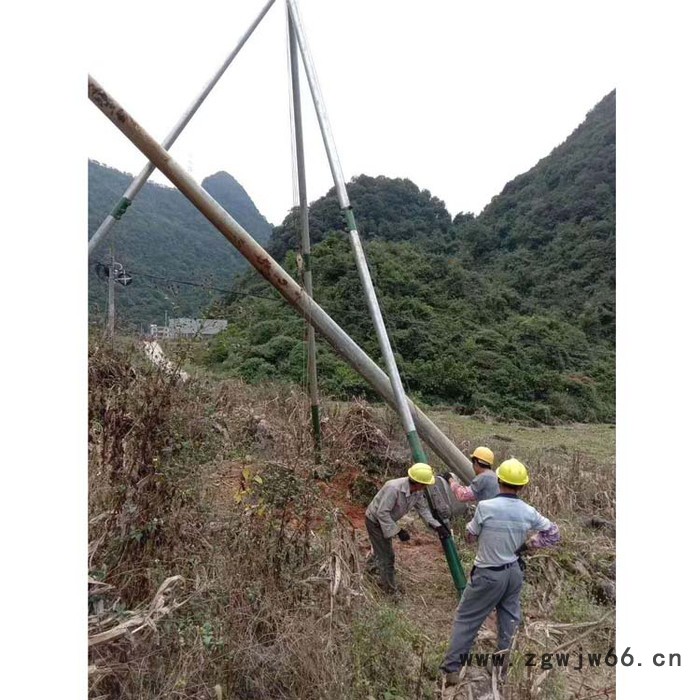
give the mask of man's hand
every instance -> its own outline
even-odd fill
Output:
[[[448,482],[453,478],[453,476],[451,472],[447,471],[443,473],[440,476]]]
[[[410,540],[410,534],[403,528],[399,530],[398,534],[398,538],[403,542]]]
[[[451,535],[451,533],[449,529],[445,526],[443,525],[438,526],[440,527],[435,528],[438,535],[441,540],[448,539]]]
[[[524,574],[527,567],[522,555],[526,553],[529,549],[528,542],[526,541],[514,552],[517,556],[517,562],[520,569]]]

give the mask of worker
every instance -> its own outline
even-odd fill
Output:
[[[529,481],[528,469],[516,459],[510,458],[502,463],[496,471],[499,487],[499,496],[478,503],[473,518],[467,526],[467,540],[478,543],[476,557],[470,575],[470,581],[464,591],[455,615],[449,647],[441,666],[447,685],[457,685],[461,667],[465,663],[480,626],[493,609],[497,611],[498,643],[502,672],[507,669],[510,644],[521,618],[520,605],[520,594],[523,582],[523,575],[519,562],[519,553],[525,549],[551,547],[560,541],[559,527],[543,516],[534,508],[519,498],[521,490]],[[537,534],[528,541],[528,537],[534,530]]]
[[[467,487],[458,483],[451,472],[447,471],[441,475],[448,482],[455,497],[458,501],[465,502],[481,501],[495,497],[499,494],[498,480],[492,468],[494,461],[494,453],[488,447],[479,446],[470,455],[476,476]]]
[[[391,539],[396,536],[403,542],[410,540],[410,534],[396,523],[412,508],[415,508],[425,523],[435,531],[441,539],[449,537],[451,532],[432,515],[422,492],[435,483],[435,476],[431,467],[423,463],[416,463],[409,468],[406,476],[387,481],[377,493],[367,508],[365,514],[365,522],[373,552],[370,562],[370,567],[376,563],[382,588],[388,592],[395,594],[399,593],[395,578],[395,557]]]

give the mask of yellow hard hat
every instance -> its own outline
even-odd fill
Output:
[[[431,466],[424,463],[415,463],[408,470],[408,476],[415,482],[426,485],[433,485],[435,482],[435,476]]]
[[[521,462],[514,458],[510,458],[501,464],[496,471],[496,474],[501,481],[507,484],[515,486],[525,486],[529,481],[529,477],[527,469]]]
[[[494,453],[487,447],[483,446],[479,446],[474,450],[470,456],[470,458],[478,460],[492,466],[494,461]]]

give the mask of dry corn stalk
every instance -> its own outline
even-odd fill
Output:
[[[88,637],[88,646],[90,647],[110,641],[127,634],[133,634],[148,626],[154,629],[157,621],[183,605],[188,601],[177,602],[173,601],[170,605],[166,605],[166,595],[176,582],[184,580],[182,576],[176,575],[170,577],[163,581],[147,609],[141,612],[134,612],[130,618],[107,630],[95,633]],[[98,616],[92,616],[89,620],[89,626],[101,625]]]

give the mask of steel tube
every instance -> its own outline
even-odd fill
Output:
[[[307,194],[301,106],[298,63],[298,50],[291,17],[287,17],[289,40],[290,68],[292,92],[295,150],[299,199],[300,229],[302,260],[302,276],[304,289],[309,296],[313,298],[313,284],[311,266],[311,247],[309,229],[309,215]],[[319,399],[315,335],[314,326],[307,322],[307,352],[309,389],[314,437],[317,459],[320,458],[321,439]]]
[[[415,426],[406,399],[400,375],[395,360],[370,274],[357,229],[350,229],[350,240],[366,298],[375,330],[378,336],[379,343],[394,393],[397,397],[398,411],[404,429],[407,434],[415,431]],[[425,455],[414,454],[414,461],[421,462],[427,461]],[[411,444],[412,452],[415,452],[415,447]]]
[[[263,8],[248,29],[239,40],[236,46],[226,59],[222,65],[176,124],[162,143],[164,150],[169,149],[189,122],[251,35],[272,5],[276,0],[268,0]],[[155,169],[156,166],[149,161],[139,174],[132,181],[113,210],[103,221],[89,241],[88,249],[89,256],[122,216]]]
[[[351,338],[221,206],[101,87],[91,76],[88,85],[89,98],[117,127],[205,216],[241,253],[261,275],[271,283],[288,303],[304,318],[308,318],[317,331],[325,337],[339,355],[368,382],[387,403],[396,410],[397,406],[389,378]],[[419,408],[408,402],[419,433],[440,459],[468,484],[474,477],[471,463],[463,454]]]
[[[298,7],[295,0],[288,0],[287,4],[307,77],[324,144],[340,204],[341,209],[347,209],[350,205],[342,171],[325,106],[319,87],[319,83],[308,46],[301,22]]]
[[[427,461],[419,442],[415,437],[416,431],[381,312],[350,205],[339,159],[322,96],[319,84],[301,22],[296,0],[288,0],[289,13],[293,24],[307,76],[334,181],[341,208],[345,210],[350,236],[351,245],[371,316],[378,338],[384,362],[389,374],[402,424],[407,435],[415,461]]]

